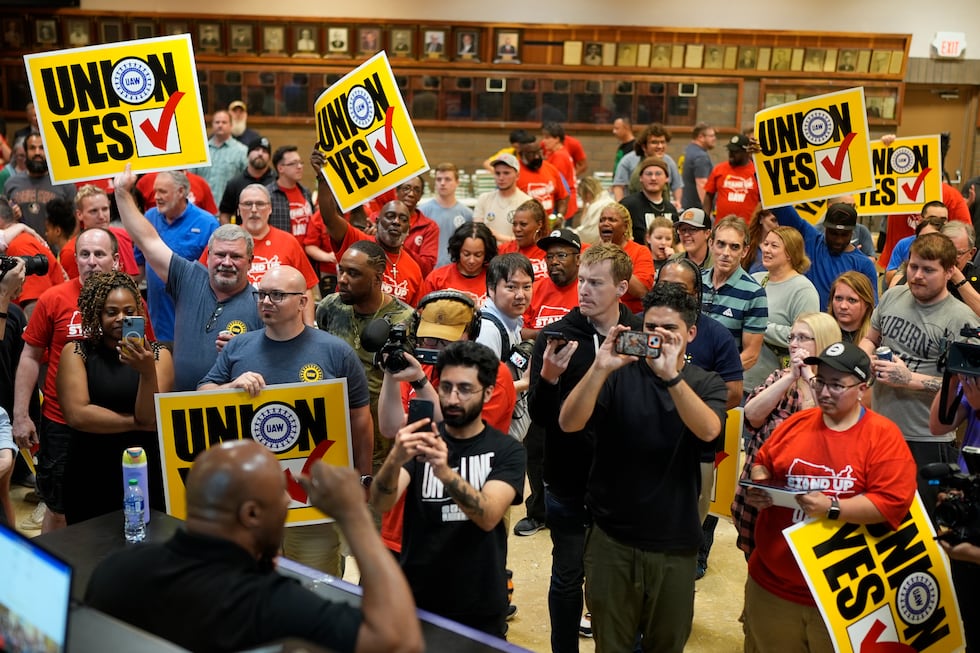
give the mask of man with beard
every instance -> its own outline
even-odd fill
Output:
[[[756,207],[760,201],[760,193],[755,174],[755,167],[747,148],[750,142],[746,136],[740,134],[731,137],[727,145],[728,161],[720,163],[713,168],[705,185],[704,210],[709,217],[715,212],[716,220],[732,215],[737,215],[748,224]]]
[[[115,179],[115,194],[121,220],[153,271],[165,286],[165,291],[175,306],[173,329],[175,381],[174,391],[191,391],[213,364],[218,353],[232,337],[262,327],[247,275],[253,256],[254,240],[244,229],[237,225],[223,225],[212,233],[208,242],[206,266],[181,256],[171,248],[150,221],[139,212],[132,194],[134,178],[127,167],[126,171]]]
[[[959,332],[966,325],[978,328],[980,321],[970,308],[949,293],[947,285],[956,264],[956,248],[947,236],[933,233],[919,236],[912,244],[907,269],[907,284],[893,287],[886,291],[872,314],[871,327],[859,346],[872,358],[872,370],[876,378],[872,396],[872,409],[899,425],[918,467],[935,462],[956,462],[955,430],[934,436],[929,429],[930,405],[942,382],[942,368],[937,362],[944,356],[948,342],[959,339]],[[936,504],[938,490],[918,474],[918,490],[930,514]],[[891,361],[874,355],[878,346],[886,346],[893,352]]]
[[[185,174],[178,171],[163,171],[157,174],[154,184],[156,206],[146,212],[146,218],[171,252],[190,261],[198,259],[207,246],[210,236],[219,226],[216,218],[188,201],[190,183]],[[174,340],[174,302],[165,287],[168,266],[151,266],[146,272],[147,298],[152,323],[159,341],[168,342]],[[133,231],[126,227],[134,237],[137,263],[145,269],[147,257]],[[131,183],[126,190],[130,193]]]
[[[666,150],[671,138],[670,132],[660,123],[652,123],[645,128],[636,140],[632,151],[621,158],[615,169],[612,186],[613,196],[619,201],[628,194],[639,191],[641,187],[637,168],[641,161],[648,157],[656,157],[666,162],[669,170],[667,180],[671,193],[672,202],[676,208],[680,208],[684,183],[676,163]]]
[[[564,432],[557,420],[562,403],[586,372],[595,357],[596,351],[616,324],[638,329],[640,323],[619,300],[627,292],[633,262],[621,248],[610,243],[593,245],[582,254],[577,277],[578,307],[547,327],[561,337],[536,339],[531,364],[529,408],[533,423],[545,429],[544,473],[546,521],[553,542],[551,576],[548,596],[552,651],[578,651],[578,637],[583,605],[584,553],[586,525],[592,520],[585,508],[585,490],[592,459],[593,428],[589,424],[582,430]]]
[[[435,268],[439,254],[439,243],[440,233],[438,224],[424,215],[417,207],[419,201],[422,197],[424,190],[424,180],[422,175],[405,181],[396,188],[396,194],[397,200],[404,204],[409,213],[410,218],[408,235],[405,241],[404,249],[415,261],[418,265],[424,278]]]
[[[4,186],[3,192],[9,200],[20,208],[20,220],[39,233],[44,233],[47,213],[46,204],[49,200],[59,197],[73,202],[76,190],[74,184],[52,184],[48,172],[48,167],[43,140],[40,134],[32,133],[26,136],[24,145],[26,153],[26,174],[15,174],[8,178]]]
[[[507,583],[505,568],[508,538],[502,518],[510,505],[520,503],[525,470],[524,451],[518,442],[482,422],[481,413],[494,388],[499,362],[490,350],[476,342],[453,342],[440,353],[437,361],[439,406],[443,421],[437,425],[427,418],[408,424],[397,432],[392,450],[371,486],[371,504],[382,513],[391,509],[402,494],[406,494],[401,564],[419,607],[501,638],[506,633]]]
[[[392,440],[382,437],[378,415],[378,400],[384,378],[384,370],[374,364],[375,353],[367,351],[361,344],[361,335],[374,319],[385,319],[390,325],[403,324],[410,331],[414,311],[412,307],[382,290],[382,281],[386,266],[385,252],[376,242],[363,240],[354,242],[347,248],[338,264],[337,292],[326,296],[316,308],[316,323],[320,330],[330,332],[349,344],[358,356],[367,376],[371,410],[375,425],[373,470],[377,470],[389,452]]]
[[[569,192],[558,169],[544,160],[540,144],[531,136],[517,147],[521,165],[516,186],[541,203],[546,215],[548,215],[559,224],[546,226],[560,226],[568,207]]]
[[[820,309],[825,310],[828,304],[830,288],[839,275],[852,269],[867,276],[873,290],[876,304],[878,297],[878,275],[875,266],[867,256],[855,248],[851,241],[857,220],[857,213],[853,206],[841,202],[830,206],[824,221],[825,229],[823,234],[807,221],[803,220],[792,206],[774,208],[772,211],[780,225],[795,227],[804,237],[806,253],[812,264],[805,274],[815,286],[820,297]]]
[[[211,166],[199,168],[199,174],[208,183],[215,198],[223,197],[225,187],[230,179],[240,176],[247,166],[247,150],[245,145],[232,137],[231,128],[231,117],[229,111],[219,110],[212,115],[212,135],[208,142],[208,146]]]
[[[378,217],[376,234],[372,237],[346,221],[338,210],[335,197],[320,171],[326,160],[320,149],[314,149],[311,158],[311,164],[317,172],[318,186],[318,203],[320,214],[338,260],[342,259],[346,250],[352,243],[362,240],[375,240],[383,250],[386,264],[381,283],[381,290],[411,306],[416,306],[423,280],[421,269],[411,255],[407,255],[403,247],[409,231],[410,215],[407,206],[402,201],[392,201],[385,204]]]
[[[632,220],[633,242],[643,245],[646,241],[647,229],[653,220],[658,217],[667,217],[676,223],[678,219],[678,212],[671,201],[667,189],[669,174],[669,168],[665,160],[653,157],[648,157],[639,164],[641,189],[623,198],[621,203],[629,212]]]
[[[299,479],[312,505],[338,521],[361,571],[362,600],[357,608],[326,600],[275,571],[274,560],[278,554],[289,503],[282,471],[276,458],[260,444],[250,440],[224,442],[203,452],[195,461],[187,479],[187,517],[184,527],[165,543],[126,548],[101,562],[93,574],[86,592],[86,603],[104,612],[154,634],[194,650],[246,649],[294,636],[334,650],[355,652],[422,651],[423,643],[409,588],[375,533],[354,471],[318,462]],[[241,592],[215,619],[214,600],[230,593]],[[151,600],[133,601],[134,591]]]
[[[246,104],[241,100],[235,100],[229,104],[228,109],[231,119],[231,132],[232,136],[244,145],[249,146],[261,138],[260,134],[253,129],[249,128],[247,124],[248,116]]]
[[[284,265],[293,267],[300,271],[306,280],[308,301],[304,310],[304,322],[309,325],[314,325],[315,300],[312,289],[318,282],[318,277],[309,260],[303,247],[297,239],[288,233],[270,226],[271,202],[267,188],[259,184],[251,184],[241,191],[238,206],[238,212],[245,230],[252,236],[254,243],[253,258],[247,274],[249,283],[257,287],[262,277],[270,270]],[[206,265],[208,253],[206,249],[199,260]]]
[[[248,160],[246,169],[240,176],[229,180],[224,195],[220,198],[219,211],[219,219],[222,225],[233,221],[239,223],[237,212],[238,204],[241,192],[246,186],[257,183],[267,187],[274,182],[276,178],[275,172],[270,165],[272,151],[268,138],[258,138],[248,144]]]

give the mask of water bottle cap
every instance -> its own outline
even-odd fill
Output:
[[[137,486],[139,482],[139,480],[135,478],[131,478],[130,480],[129,478],[129,485],[132,486]]]

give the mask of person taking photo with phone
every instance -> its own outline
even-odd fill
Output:
[[[93,273],[84,283],[78,301],[83,339],[74,342],[64,348],[58,365],[57,382],[58,397],[70,431],[63,494],[66,521],[68,525],[121,509],[123,498],[121,459],[124,448],[140,446],[146,452],[149,472],[149,508],[165,511],[159,443],[156,432],[155,392],[170,392],[174,379],[174,366],[169,350],[158,343],[148,343],[145,335],[146,319],[139,290],[131,276],[119,271]]]

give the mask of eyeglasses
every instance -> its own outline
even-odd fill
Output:
[[[271,202],[261,201],[249,201],[245,202],[240,202],[239,205],[240,208],[252,210],[259,209],[263,209],[271,205]]]
[[[481,386],[475,386],[468,384],[461,384],[457,385],[447,382],[440,382],[437,389],[440,396],[449,397],[455,391],[461,401],[465,401],[475,394],[481,392],[484,388]]]
[[[398,187],[396,192],[400,193],[408,195],[409,193],[421,196],[422,194],[422,188],[411,185],[406,184]]]
[[[215,308],[207,323],[206,322],[205,331],[210,332],[214,327],[219,317],[223,311],[224,305],[219,303]]]
[[[809,383],[815,392],[818,393],[822,392],[825,387],[833,395],[840,395],[845,392],[845,391],[862,384],[858,383],[847,385],[835,383],[829,384],[817,377],[815,377],[809,380]]]
[[[791,333],[786,341],[789,343],[797,342],[801,343],[812,342],[816,338],[802,334],[793,334]]]
[[[963,256],[967,254],[969,254],[973,252],[975,248],[967,248],[969,249],[961,250],[956,250],[957,257],[958,256]]]
[[[302,160],[294,160],[296,161],[280,163],[280,165],[287,167],[302,166],[303,164]]]
[[[556,253],[549,253],[545,255],[545,259],[548,261],[556,260],[560,261],[564,261],[575,255],[574,253],[566,252],[558,252]]]
[[[297,296],[306,294],[301,292],[267,291],[263,291],[259,290],[252,293],[257,302],[261,302],[268,298],[273,304],[280,304],[289,296]]]

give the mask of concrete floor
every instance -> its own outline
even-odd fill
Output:
[[[685,651],[692,653],[737,653],[743,651],[741,626],[738,620],[742,608],[746,566],[742,554],[735,546],[735,528],[727,521],[721,519],[717,529],[707,575],[696,584],[695,615],[692,634]],[[514,601],[519,611],[510,623],[508,641],[533,651],[544,653],[550,650],[550,629],[547,605],[547,592],[550,574],[551,539],[547,530],[525,537],[510,536],[508,565],[514,572],[515,587]],[[32,512],[34,505],[22,501],[28,489],[15,486],[12,490],[17,525]],[[580,652],[587,653],[595,650],[592,640],[581,638]],[[515,506],[511,515],[511,524],[524,517],[524,508]],[[345,577],[356,582],[357,575],[356,565],[349,564]],[[21,531],[30,536],[37,535],[39,531]]]

